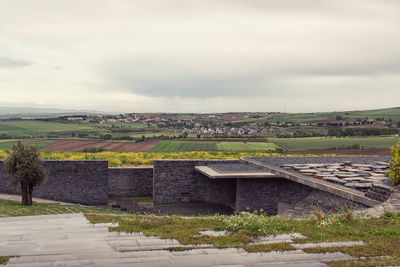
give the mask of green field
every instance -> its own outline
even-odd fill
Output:
[[[126,135],[130,133],[136,133],[139,131],[150,131],[155,125],[149,125],[138,123],[127,123],[123,122],[105,123],[100,124],[84,122],[70,122],[66,123],[58,122],[51,122],[36,120],[2,120],[0,123],[0,134],[6,134],[14,138],[39,138],[51,136],[52,138],[60,136],[71,138],[73,132],[77,137],[80,132],[87,132],[91,136],[100,136],[101,134],[112,133],[113,137]],[[140,137],[143,135],[139,134],[137,135]],[[152,133],[147,135],[152,136]]]
[[[329,149],[335,147],[348,147],[354,144],[358,144],[364,148],[388,148],[396,144],[399,138],[394,136],[389,136],[387,137],[365,137],[353,138],[347,137],[343,138],[329,137],[327,138],[323,137],[301,138],[269,138],[268,140],[285,149],[291,151],[296,151],[314,149]]]
[[[112,127],[114,124],[114,127],[129,128],[138,129],[145,128],[154,127],[157,125],[155,124],[151,124],[149,125],[141,123],[134,122],[136,123],[128,122],[105,122],[100,124],[102,125],[100,126]]]
[[[145,136],[147,138],[151,138],[155,137],[157,138],[163,136],[167,136],[171,137],[175,136],[176,137],[180,135],[179,133],[175,133],[161,132],[147,132],[145,133],[134,134],[130,135],[130,136],[134,138],[142,138],[140,137]]]
[[[177,152],[200,151],[240,152],[258,152],[274,150],[278,148],[282,148],[289,151],[295,151],[315,149],[347,148],[356,144],[363,148],[389,148],[395,145],[399,138],[394,136],[387,136],[383,137],[366,137],[352,138],[348,137],[342,138],[331,137],[293,138],[269,138],[269,143],[263,142],[206,142],[184,141],[162,141],[150,150],[150,152]]]
[[[381,109],[371,110],[354,111],[348,112],[342,112],[344,117],[353,118],[367,118],[365,117],[374,118],[385,118],[385,120],[400,121],[400,107],[396,107],[394,108]]]
[[[255,152],[272,151],[280,147],[273,143],[259,142],[205,142],[183,141],[162,141],[160,142],[148,152],[176,152],[199,151],[209,151],[232,152]]]
[[[93,126],[82,124],[63,123],[49,122],[34,120],[8,120],[4,121],[0,121],[0,133],[6,133],[11,136],[18,138],[19,137],[24,137],[29,136],[34,137],[45,136],[50,133],[55,132],[61,132],[77,130],[89,130],[93,129]]]
[[[270,115],[268,119],[274,122],[278,122],[278,121],[282,123],[287,122],[296,122],[317,120],[328,119],[336,119],[336,116],[340,116],[344,119],[370,118],[383,118],[386,120],[390,119],[395,122],[400,121],[400,107],[391,108],[370,110],[353,111],[333,112],[327,112],[305,113],[283,113]]]
[[[46,146],[51,144],[55,142],[49,141],[45,141],[43,142],[22,142],[26,145],[33,146],[39,148],[39,149]],[[6,150],[11,148],[16,142],[15,140],[12,141],[8,140],[1,140],[0,143],[0,150]]]

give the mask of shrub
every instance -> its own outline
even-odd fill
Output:
[[[349,206],[342,208],[342,220],[345,221],[351,221],[354,217],[353,211],[353,207]]]
[[[0,139],[11,139],[12,137],[6,133],[2,133],[1,135],[0,133]]]
[[[275,217],[269,216],[262,211],[264,210],[260,210],[260,212],[254,211],[253,213],[249,212],[243,212],[239,214],[235,215],[227,216],[220,216],[221,223],[226,226],[226,229],[238,232],[241,231],[251,234],[276,234],[281,233],[287,230],[287,226],[285,224],[283,220],[280,220]]]
[[[89,148],[85,148],[81,151],[84,153],[98,153],[106,151],[105,149],[101,148],[91,147],[87,147]]]
[[[386,174],[390,179],[393,185],[400,185],[400,141],[399,141],[396,146],[395,146],[391,148],[392,160],[389,164],[390,164],[390,170],[388,174]]]
[[[329,215],[331,216],[325,216],[323,219],[319,220],[316,221],[315,224],[317,227],[329,227],[333,225],[337,225],[341,224],[341,218],[339,216],[333,215]]]
[[[316,221],[320,221],[324,219],[325,217],[325,213],[322,209],[321,207],[317,206],[313,206],[311,212],[312,218],[313,216]]]
[[[106,140],[111,140],[112,139],[112,135],[110,134],[105,134],[101,136],[101,139]]]
[[[77,134],[79,138],[87,138],[89,134],[86,132],[78,132]]]

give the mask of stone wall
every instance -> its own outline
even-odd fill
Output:
[[[153,167],[136,167],[134,168],[109,168],[108,173],[109,197],[118,197],[141,196],[149,196],[153,195]]]
[[[202,166],[215,163],[223,164],[226,163],[239,162],[236,160],[156,160],[154,163],[153,190],[153,196],[154,204],[157,205],[183,203],[203,203],[224,204],[234,206],[235,199],[236,183],[235,179],[223,179],[218,180],[209,178],[197,172],[194,168],[196,166]]]
[[[298,183],[282,178],[263,178],[217,179],[211,179],[196,171],[193,167],[215,164],[226,164],[239,162],[235,160],[157,160],[154,164],[153,189],[153,197],[155,205],[201,203],[223,204],[232,207],[237,211],[256,210],[262,209],[269,214],[273,215],[278,214],[279,208],[283,206],[292,208],[300,214],[309,214],[316,206],[326,212],[339,211],[350,206],[356,208],[365,207],[359,204],[329,193]]]
[[[248,208],[253,211],[263,209],[268,214],[278,214],[278,203],[283,201],[291,204],[297,200],[305,198],[310,192],[312,188],[280,178],[254,179],[238,179],[237,183],[236,204],[236,211],[246,211]]]
[[[323,191],[282,178],[270,178],[268,179],[238,179],[237,183],[236,204],[236,211],[246,211],[249,207],[250,211],[263,209],[267,214],[274,215],[278,214],[278,209],[279,205],[284,204],[300,214],[308,214],[317,207],[321,209],[325,212],[333,212],[350,207],[359,208],[364,206],[360,204],[353,202]]]
[[[80,160],[76,161],[58,160],[48,160],[44,162],[47,175],[46,181],[41,185],[34,188],[33,196],[40,198],[89,205],[103,205],[107,204],[108,198],[108,162],[104,160]],[[2,161],[0,161],[0,193],[20,194],[20,186],[9,186],[11,180],[7,175],[4,170]]]

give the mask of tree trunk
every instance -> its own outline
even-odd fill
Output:
[[[31,184],[29,184],[28,191],[28,195],[29,193],[28,198],[29,204],[30,206],[33,205],[32,197],[33,189],[33,185]]]
[[[30,206],[29,197],[29,189],[27,185],[25,183],[21,182],[21,189],[22,201],[22,205],[25,206]]]

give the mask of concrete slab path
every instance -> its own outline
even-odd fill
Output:
[[[165,240],[154,237],[146,237],[141,233],[134,234],[109,232],[107,224],[90,224],[83,214],[62,214],[58,215],[50,215],[0,218],[0,256],[19,255],[20,257],[11,259],[7,266],[143,266],[289,266],[326,266],[322,261],[352,259],[349,255],[341,253],[308,254],[301,250],[281,252],[249,253],[241,249],[231,248],[227,249],[205,248],[200,248],[188,251],[172,252],[161,249],[172,246],[181,246],[177,240]],[[118,251],[123,247],[137,248],[138,251],[124,252]]]

